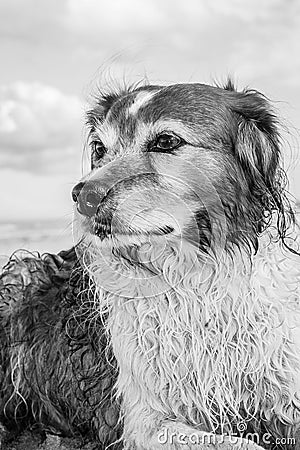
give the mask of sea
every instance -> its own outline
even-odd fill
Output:
[[[71,217],[66,220],[62,219],[40,220],[28,220],[6,221],[0,221],[0,268],[6,263],[10,255],[15,251],[21,249],[27,250],[41,254],[46,253],[56,253],[62,250],[70,248],[73,244],[72,227]]]

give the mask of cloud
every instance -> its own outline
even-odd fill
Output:
[[[98,0],[67,0],[62,21],[68,29],[83,36],[95,39],[98,44],[103,34],[109,33],[110,37],[124,38],[128,34],[139,34],[146,35],[150,32],[164,39],[168,37],[168,32],[173,29],[179,32],[186,29],[192,32],[206,30],[220,18],[228,20],[236,19],[246,22],[252,23],[272,20],[275,16],[279,19],[286,14],[299,12],[299,6],[293,1],[288,3],[283,0],[254,0],[241,2],[241,0],[190,0],[186,2],[179,0],[150,0],[144,3],[142,8],[140,0],[113,0],[109,2]],[[104,44],[109,47],[109,41]],[[216,32],[221,30],[213,30]]]
[[[17,82],[10,85],[0,86],[0,162],[2,166],[13,168],[22,168],[32,172],[49,171],[56,171],[59,166],[65,169],[65,165],[72,156],[76,156],[76,152],[80,152],[81,136],[83,121],[83,106],[76,96],[65,95],[56,88],[38,83]]]
[[[0,90],[0,165],[36,173],[78,173],[81,167],[82,123],[81,104],[77,97],[61,93],[90,91],[89,81],[94,77],[92,84],[106,84],[106,79],[135,81],[147,74],[152,83],[188,82],[209,82],[225,79],[228,73],[236,77],[240,88],[248,85],[265,93],[272,99],[286,102],[288,110],[286,114],[292,124],[298,124],[300,119],[299,101],[300,71],[299,45],[300,33],[300,3],[292,0],[187,0],[150,0],[142,3],[138,0],[54,0],[50,2],[38,2],[34,0],[2,0],[0,4],[0,27],[2,31],[0,49],[4,57],[0,76],[1,80],[15,80],[16,74],[22,79],[43,81],[39,84],[23,82],[9,85]],[[60,90],[53,89],[47,84],[56,84]],[[285,105],[276,105],[282,111]]]
[[[205,3],[210,10],[217,14],[227,17],[234,17],[244,21],[245,22],[252,22],[264,20],[270,20],[274,16],[280,15],[282,13],[282,9],[287,10],[291,7],[297,6],[292,0],[288,6],[286,0],[274,0],[271,2],[268,0],[252,0],[248,1],[234,0],[206,0]]]
[[[298,1],[274,0],[189,0],[185,2],[181,0],[150,0],[142,3],[138,0],[54,0],[50,2],[37,2],[33,0],[3,0],[0,4],[0,26],[10,38],[13,53],[19,52],[23,59],[22,69],[32,78],[34,71],[42,79],[50,80],[67,89],[83,89],[93,76],[105,78],[111,72],[113,78],[122,78],[124,74],[132,81],[146,74],[154,81],[207,81],[233,73],[241,79],[243,84],[251,84],[262,78],[269,78],[270,92],[278,81],[294,88],[300,85],[296,73],[300,72],[299,54],[297,44],[300,37],[300,5]],[[12,57],[10,61],[11,73],[6,79],[11,79],[18,70],[19,64]],[[3,53],[10,51],[2,42]],[[281,81],[275,80],[276,72]],[[4,64],[3,72],[9,71]],[[16,18],[15,11],[20,11]],[[56,70],[57,64],[61,70]]]
[[[298,44],[300,37],[300,6],[298,2],[281,0],[251,0],[247,1],[233,0],[190,0],[186,2],[179,0],[151,0],[144,2],[142,8],[139,0],[113,0],[106,2],[99,0],[67,0],[62,20],[66,31],[73,37],[75,58],[86,62],[95,61],[95,68],[103,62],[100,72],[105,72],[106,67],[117,79],[134,66],[137,72],[144,73],[170,81],[175,81],[191,79],[192,74],[200,75],[204,81],[230,73],[236,74],[246,83],[251,83],[260,77],[269,77],[270,88],[278,82],[273,78],[277,72],[282,82],[296,86],[298,77],[291,75],[299,72],[300,64]]]
[[[37,46],[37,39],[45,38],[50,37],[53,41],[60,30],[60,18],[64,12],[66,3],[65,0],[51,0],[51,2],[45,1],[38,2],[35,0],[2,0],[0,3],[0,11],[1,37],[32,41]]]
[[[145,33],[150,30],[155,30],[166,24],[166,12],[171,1],[169,0],[160,3],[156,0],[145,2],[142,8],[139,0],[128,0],[125,2],[122,0],[113,0],[109,2],[105,2],[96,0],[88,0],[83,2],[80,0],[67,0],[67,11],[65,17],[65,24],[73,31],[90,37],[95,36],[100,36],[108,31],[112,34],[116,32],[118,36],[124,32],[132,32],[136,33],[141,32]],[[176,13],[176,0],[173,11]]]

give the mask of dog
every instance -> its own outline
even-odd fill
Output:
[[[252,90],[237,91],[230,79],[224,87],[192,84],[134,86],[115,92],[100,94],[87,115],[88,140],[91,151],[91,171],[73,188],[75,248],[71,251],[39,258],[12,259],[2,274],[3,385],[9,387],[3,399],[2,421],[8,428],[11,420],[51,427],[52,432],[89,434],[104,446],[111,444],[126,449],[204,449],[209,448],[296,449],[300,417],[300,396],[299,248],[295,216],[286,191],[286,179],[281,164],[281,143],[278,121],[268,100],[259,92]]]

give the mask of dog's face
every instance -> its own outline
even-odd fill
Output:
[[[96,236],[99,246],[130,244],[137,245],[153,239],[157,242],[163,237],[170,240],[183,239],[203,249],[245,241],[254,243],[258,234],[266,225],[273,210],[281,210],[281,201],[277,187],[277,172],[279,153],[276,121],[265,98],[256,92],[236,92],[230,82],[225,89],[199,84],[184,84],[168,86],[149,86],[101,97],[93,109],[88,113],[89,141],[91,150],[92,170],[73,190],[73,198],[76,204],[75,223],[81,234]]]

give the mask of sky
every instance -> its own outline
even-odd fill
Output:
[[[291,181],[290,190],[300,200],[299,134],[300,120],[300,2],[296,0],[101,0],[0,0],[0,51],[1,59],[0,82],[0,221],[10,220],[59,218],[69,220],[72,213],[71,188],[88,168],[85,145],[84,115],[94,92],[115,82],[134,82],[146,78],[152,83],[200,82],[209,83],[225,81],[228,75],[232,76],[240,89],[252,87],[266,94],[273,102],[288,131],[283,134],[288,143],[283,148],[285,163]]]

